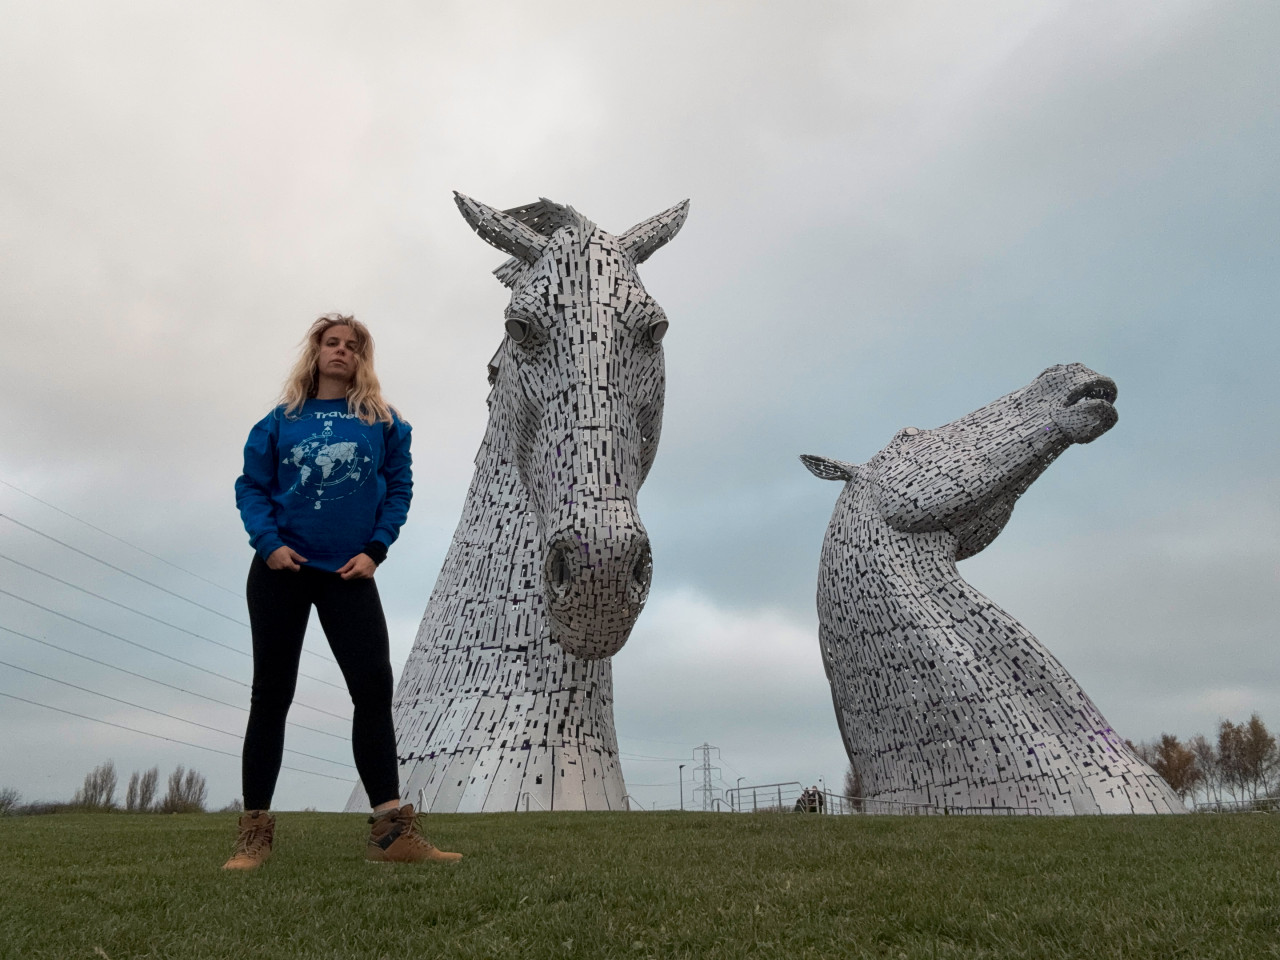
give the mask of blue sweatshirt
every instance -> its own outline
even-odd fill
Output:
[[[407,517],[412,491],[410,425],[396,417],[393,424],[366,424],[348,411],[346,398],[328,400],[308,399],[300,412],[289,418],[279,406],[252,428],[244,449],[244,472],[236,481],[236,501],[252,546],[264,559],[285,544],[307,558],[308,566],[334,571],[369,546],[380,562]]]

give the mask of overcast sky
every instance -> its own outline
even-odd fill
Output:
[[[235,798],[250,665],[241,586],[251,556],[232,498],[246,432],[271,405],[307,324],[324,311],[353,312],[373,328],[384,389],[415,427],[416,500],[408,522],[379,575],[399,673],[457,519],[485,421],[485,365],[500,340],[504,290],[489,273],[502,259],[457,216],[452,189],[504,208],[545,196],[573,206],[614,234],[687,197],[692,209],[682,233],[640,269],[670,319],[663,445],[639,501],[655,554],[654,591],[629,643],[615,659],[616,717],[629,791],[648,805],[677,805],[677,766],[703,741],[718,746],[721,782],[838,781],[847,765],[820,660],[813,597],[819,548],[839,487],[814,479],[795,458],[805,452],[864,462],[904,425],[938,426],[1025,384],[1050,364],[1079,361],[1118,381],[1120,424],[1092,445],[1071,449],[1027,492],[1002,536],[960,572],[1041,638],[1126,738],[1212,733],[1221,718],[1280,720],[1277,332],[1280,7],[1271,0],[1084,2],[496,2],[224,3],[4,3],[0,48],[0,376],[4,384],[0,474],[0,627],[0,702],[0,782],[33,799],[67,799],[93,765],[112,758],[120,771],[192,765],[206,775],[215,807]],[[354,774],[340,716],[350,712],[333,664],[307,656],[293,720],[331,735],[291,728],[287,765],[278,788],[276,807],[341,809]],[[22,490],[204,579],[178,570],[18,492]],[[168,742],[48,709],[52,707],[225,752]]]

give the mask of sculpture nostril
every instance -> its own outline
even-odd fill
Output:
[[[649,545],[646,541],[642,546],[633,565],[632,572],[633,582],[642,590],[647,590],[650,584],[652,573],[652,557]]]
[[[557,544],[549,552],[545,568],[545,576],[548,584],[556,594],[562,596],[568,591],[570,580],[570,569],[567,548],[564,544]]]

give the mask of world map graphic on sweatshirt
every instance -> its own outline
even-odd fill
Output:
[[[321,509],[321,499],[334,500],[350,495],[363,484],[369,473],[366,465],[372,462],[372,452],[364,438],[350,439],[334,439],[333,420],[324,420],[322,432],[308,437],[292,447],[281,462],[298,468],[298,476],[289,491],[316,501],[314,509]]]

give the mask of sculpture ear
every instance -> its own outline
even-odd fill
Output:
[[[819,479],[829,480],[850,481],[859,475],[859,466],[833,459],[812,455],[801,455],[799,459]]]
[[[643,263],[654,252],[675,236],[681,228],[687,216],[690,201],[686,200],[657,215],[649,218],[637,224],[618,237],[620,244],[636,264]]]
[[[494,247],[529,264],[534,263],[548,243],[548,239],[506,213],[469,198],[455,191],[455,201],[463,217],[481,238]]]

